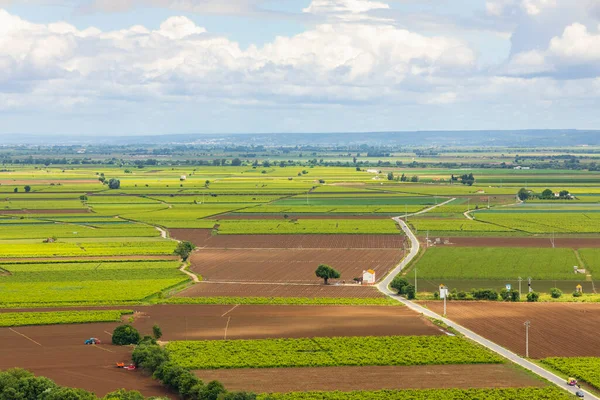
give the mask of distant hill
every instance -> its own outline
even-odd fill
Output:
[[[101,135],[95,136],[43,135],[0,135],[0,145],[36,144],[43,145],[108,144],[116,145],[157,144],[161,145],[174,144],[254,145],[275,146],[316,145],[344,146],[366,144],[370,145],[433,146],[519,147],[537,147],[595,146],[600,145],[600,131],[564,130],[522,130],[520,131],[438,131],[339,133],[281,133],[259,134],[248,133],[234,134],[184,134],[133,136],[109,136]]]

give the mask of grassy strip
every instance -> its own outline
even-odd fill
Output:
[[[181,297],[177,298],[171,298],[159,301],[160,304],[208,304],[231,305],[241,304],[250,305],[367,305],[390,306],[401,306],[401,303],[388,297],[366,298],[325,298],[271,297],[198,297],[192,298]]]
[[[475,399],[498,400],[528,400],[532,399],[543,400],[566,400],[574,398],[568,393],[559,388],[551,387],[544,388],[487,389],[437,389],[415,390],[383,390],[379,391],[327,392],[297,392],[259,395],[257,400],[470,400]]]
[[[133,310],[94,310],[92,311],[67,311],[45,312],[0,313],[0,327],[9,327],[37,325],[72,324],[98,322],[120,322],[123,315],[133,314]]]
[[[192,369],[263,368],[341,366],[393,365],[428,365],[502,363],[502,359],[490,351],[473,343],[458,337],[442,336],[394,336],[392,337],[344,337],[301,339],[285,339],[202,341],[180,341],[170,342],[167,347],[173,361],[185,368]]]

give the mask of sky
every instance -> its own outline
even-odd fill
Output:
[[[0,134],[141,135],[187,133],[337,132],[428,130],[544,129],[600,129],[600,0],[0,0]]]

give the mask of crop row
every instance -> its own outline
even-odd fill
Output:
[[[87,311],[65,311],[41,312],[0,313],[0,327],[10,327],[35,325],[72,324],[98,322],[120,322],[123,315],[133,314],[133,310],[89,310]]]
[[[162,301],[161,303],[168,304],[196,304],[243,305],[367,305],[390,306],[401,306],[401,303],[388,297],[372,298],[329,298],[319,297],[315,298],[299,297],[173,297]]]
[[[281,339],[218,341],[198,341],[170,342],[167,346],[173,360],[185,368],[192,369],[263,368],[338,366],[458,364],[502,363],[500,358],[484,348],[458,337],[441,336],[401,337],[345,337],[302,339]]]
[[[58,257],[81,256],[114,256],[137,255],[172,255],[176,245],[174,241],[148,241],[146,242],[107,242],[65,243],[61,242],[51,243],[7,243],[5,242],[0,244],[0,254],[5,258],[14,257],[18,258],[23,257],[47,257],[54,256]]]
[[[418,263],[418,273],[421,278],[432,279],[514,279],[519,276],[532,278],[538,280],[574,280],[581,279],[581,276],[574,273],[573,266],[579,264],[573,249],[511,248],[493,248],[435,247],[427,250]]]
[[[443,231],[485,232],[509,232],[513,230],[511,228],[492,224],[488,224],[476,221],[469,220],[465,218],[445,219],[436,219],[423,217],[425,218],[419,218],[409,219],[409,224],[414,228],[420,232],[430,231],[445,232]]]
[[[115,237],[156,237],[160,235],[158,231],[152,227],[127,223],[115,225],[110,225],[106,227],[100,225],[92,226],[68,224],[55,224],[18,226],[3,226],[0,232],[0,239],[18,239],[22,238],[33,239],[39,239],[51,237],[62,238],[88,238],[103,237],[108,238]]]
[[[569,212],[569,213],[560,212],[530,213],[525,212],[519,213],[506,213],[480,212],[475,214],[476,220],[487,222],[509,229],[525,231],[531,233],[596,233],[600,232],[600,213]]]
[[[573,398],[569,393],[561,389],[552,387],[544,388],[487,389],[437,389],[415,390],[390,390],[342,392],[337,391],[329,392],[301,392],[266,394],[258,395],[258,400],[472,400],[476,399],[497,400],[568,400]]]
[[[290,220],[286,221],[276,220],[228,220],[220,221],[219,234],[399,234],[399,230],[392,219],[364,219],[360,220],[356,219],[351,220],[337,219],[307,219],[305,220]]]

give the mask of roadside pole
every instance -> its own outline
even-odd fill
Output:
[[[529,358],[529,328],[531,324],[531,323],[529,320],[524,323],[524,324],[526,328],[526,358]]]

